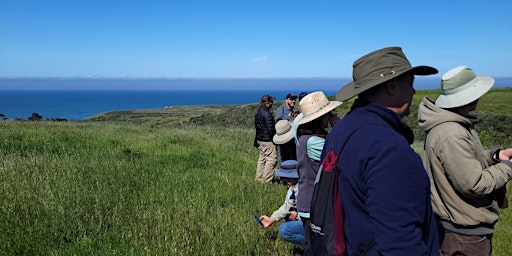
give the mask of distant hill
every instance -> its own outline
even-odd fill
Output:
[[[165,109],[136,110],[126,111],[118,111],[103,113],[92,118],[86,121],[128,122],[155,126],[200,125],[205,125],[223,127],[234,127],[244,129],[254,129],[253,118],[255,112],[259,104],[246,104],[244,105],[182,106],[178,106]],[[480,99],[475,115],[482,121],[476,125],[477,131],[484,131],[480,134],[486,137],[484,142],[490,145],[502,145],[500,144],[512,145],[512,100],[512,87],[500,88],[493,89]],[[440,90],[418,90],[413,99],[412,113],[405,119],[406,123],[411,126],[415,134],[416,140],[423,141],[424,134],[419,128],[417,124],[417,113],[418,105],[425,96],[435,100],[440,93]],[[336,109],[338,115],[342,116],[349,111],[353,99],[346,102]],[[283,101],[274,102],[274,110],[281,105]],[[330,95],[331,100],[335,98]]]

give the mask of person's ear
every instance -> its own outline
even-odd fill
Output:
[[[389,81],[384,85],[384,89],[387,95],[393,96],[396,95],[398,86],[398,81],[395,79],[393,79]]]

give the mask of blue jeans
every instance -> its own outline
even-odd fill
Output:
[[[300,221],[291,221],[283,222],[279,227],[279,233],[281,237],[285,240],[294,244],[298,246],[303,247],[305,242],[305,236],[302,221],[298,220]]]

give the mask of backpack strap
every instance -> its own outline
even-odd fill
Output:
[[[341,153],[344,149],[346,145],[349,141],[351,138],[357,131],[355,131],[351,133],[343,143],[341,149],[339,150],[341,151],[336,154],[338,160],[341,155]],[[330,143],[329,151],[332,150],[334,151],[333,146],[334,144],[332,140]]]

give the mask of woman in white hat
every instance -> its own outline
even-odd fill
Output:
[[[310,208],[314,187],[315,180],[318,169],[320,166],[320,158],[327,133],[326,129],[330,126],[333,126],[340,119],[331,111],[343,103],[339,101],[330,101],[321,90],[307,95],[299,102],[301,113],[294,119],[293,126],[294,135],[297,145],[297,157],[299,177],[299,189],[300,193],[297,198],[297,209],[302,220],[306,237],[304,249],[304,255],[310,255],[309,239],[310,229]]]
[[[499,208],[506,207],[506,184],[512,177],[512,163],[509,159],[512,155],[512,148],[502,149],[484,150],[473,125],[477,119],[468,114],[475,109],[480,97],[490,90],[494,83],[494,79],[486,76],[477,76],[468,66],[460,66],[449,71],[442,76],[441,87],[442,93],[435,102],[425,97],[419,107],[418,120],[420,128],[428,134],[425,141],[424,164],[425,168],[429,174],[431,189],[433,210],[441,222],[440,234],[441,250],[444,255],[491,255],[492,247],[491,239],[494,227],[499,218]]]
[[[281,158],[281,162],[288,160],[297,160],[296,153],[296,148],[294,140],[293,142],[292,126],[291,122],[287,120],[280,120],[275,124],[276,133],[273,138],[274,144],[279,145],[279,149]]]

